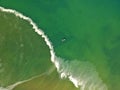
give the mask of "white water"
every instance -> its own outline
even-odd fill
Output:
[[[93,64],[87,61],[73,60],[72,61],[61,59],[63,58],[57,58],[58,61],[59,59],[59,71],[61,74],[61,78],[68,77],[70,81],[72,81],[77,88],[80,88],[80,90],[107,90],[107,87],[106,86],[101,79],[96,71],[94,66],[92,65]]]
[[[87,70],[85,69],[83,69],[82,69],[84,66],[85,65],[85,68],[86,68],[86,65],[88,64],[84,63],[86,64],[80,63],[82,62],[78,63],[83,66],[79,66],[82,68],[80,69],[82,70],[77,70],[77,72],[72,72],[75,71],[73,66],[72,68],[70,65],[76,65],[76,63],[72,62],[71,63],[65,62],[60,58],[56,57],[54,50],[54,49],[51,42],[50,42],[48,38],[41,29],[39,29],[35,23],[28,17],[27,17],[16,11],[11,9],[6,9],[2,7],[0,7],[0,11],[11,13],[16,15],[16,16],[21,18],[29,22],[33,27],[33,28],[37,34],[38,34],[43,37],[50,50],[51,57],[51,61],[55,64],[56,67],[58,72],[60,73],[62,79],[64,77],[70,79],[68,80],[72,81],[75,86],[75,87],[80,88],[80,86],[82,90],[107,90],[107,87],[106,86],[102,81],[94,70],[91,70],[94,68],[91,66],[90,67],[91,73],[94,72],[90,75],[93,75],[92,77],[90,78],[87,78],[90,76],[85,76],[87,75],[87,71],[86,74],[84,70]],[[23,81],[21,81],[16,83],[13,85],[8,86],[7,88],[2,88],[1,86],[0,90],[11,90],[16,86],[19,84],[23,83],[27,81],[29,81],[27,80]],[[96,74],[95,75],[95,80],[96,78],[95,82],[94,80],[91,81],[92,82],[90,85],[90,81],[91,80],[88,80],[92,78],[93,80],[94,78],[94,76],[93,74]],[[32,77],[31,79],[28,79],[30,80],[33,79]],[[79,74],[76,74],[77,73]],[[81,74],[82,73],[84,74]],[[84,76],[86,77],[83,77]]]

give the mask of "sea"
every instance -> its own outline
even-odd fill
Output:
[[[118,0],[57,0],[0,0],[0,90],[120,90],[120,36],[120,1]]]

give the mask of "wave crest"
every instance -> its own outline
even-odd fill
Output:
[[[11,13],[15,14],[16,16],[21,18],[29,22],[33,27],[33,28],[37,34],[38,34],[43,37],[50,50],[51,57],[51,61],[55,64],[56,67],[58,72],[60,73],[62,79],[63,78],[69,78],[69,80],[73,82],[73,83],[77,88],[81,88],[83,90],[107,90],[107,87],[106,86],[102,81],[98,75],[98,74],[92,64],[86,61],[86,62],[76,60],[70,61],[65,61],[64,59],[56,57],[54,50],[54,49],[51,42],[50,42],[48,38],[41,29],[39,29],[35,23],[28,17],[27,17],[20,13],[14,10],[10,9],[6,9],[0,6],[0,11]],[[20,81],[22,82],[18,82],[10,87],[8,85],[8,89],[2,88],[1,86],[0,90],[12,90],[16,85],[20,84],[25,81]]]
[[[98,74],[96,70],[95,69],[95,68],[91,63],[87,61],[71,60],[72,61],[65,60],[61,58],[55,58],[58,60],[60,68],[59,66],[58,71],[61,75],[61,78],[66,78],[68,77],[70,81],[72,81],[74,85],[78,88],[81,88],[81,90],[107,90],[107,87],[106,86],[101,79]]]

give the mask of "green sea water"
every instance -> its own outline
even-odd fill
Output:
[[[19,81],[27,80],[28,79],[35,76],[38,76],[46,72],[48,72],[49,69],[53,67],[53,66],[50,60],[50,56],[49,49],[44,40],[33,30],[31,24],[30,26],[29,22],[16,17],[14,14],[4,13],[5,12],[0,12],[0,86],[5,87],[13,84]]]
[[[47,90],[47,89],[49,85],[49,90],[67,90],[65,89],[73,90],[77,90],[73,84],[67,79],[61,79],[50,59],[50,52],[48,47],[45,42],[43,38],[35,32],[32,26],[28,21],[15,16],[13,13],[9,13],[1,11],[0,12],[0,26],[1,24],[0,31],[0,75],[0,90]]]
[[[7,8],[11,8],[16,10],[31,18],[38,26],[38,27],[42,29],[49,38],[53,45],[57,56],[62,58],[59,59],[64,62],[60,63],[62,64],[64,68],[69,68],[64,70],[66,72],[73,72],[75,77],[81,77],[77,80],[82,79],[82,82],[83,81],[90,79],[87,77],[91,76],[92,79],[95,78],[95,80],[91,80],[86,84],[90,84],[90,81],[99,85],[95,87],[100,87],[99,83],[103,85],[103,83],[107,86],[108,90],[119,90],[120,88],[120,69],[119,71],[120,65],[120,10],[120,1],[118,0],[90,0],[56,0],[25,0],[27,1],[21,0],[22,1],[14,0],[3,0],[5,1],[0,0],[0,5],[5,7]]]

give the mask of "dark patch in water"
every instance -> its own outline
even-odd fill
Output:
[[[61,32],[57,32],[53,34],[54,39],[55,37],[54,41],[52,41],[54,45],[54,47],[57,47],[63,45],[68,42],[71,41],[72,37],[73,38],[70,34],[71,33],[65,32],[67,33]]]
[[[35,4],[37,8],[38,7],[42,10],[48,12],[46,13],[50,12],[48,13],[53,12],[54,12],[58,10],[60,8],[66,8],[67,7],[67,3],[66,0],[45,0],[47,1],[41,0],[31,0],[32,4],[33,2],[35,7]]]

